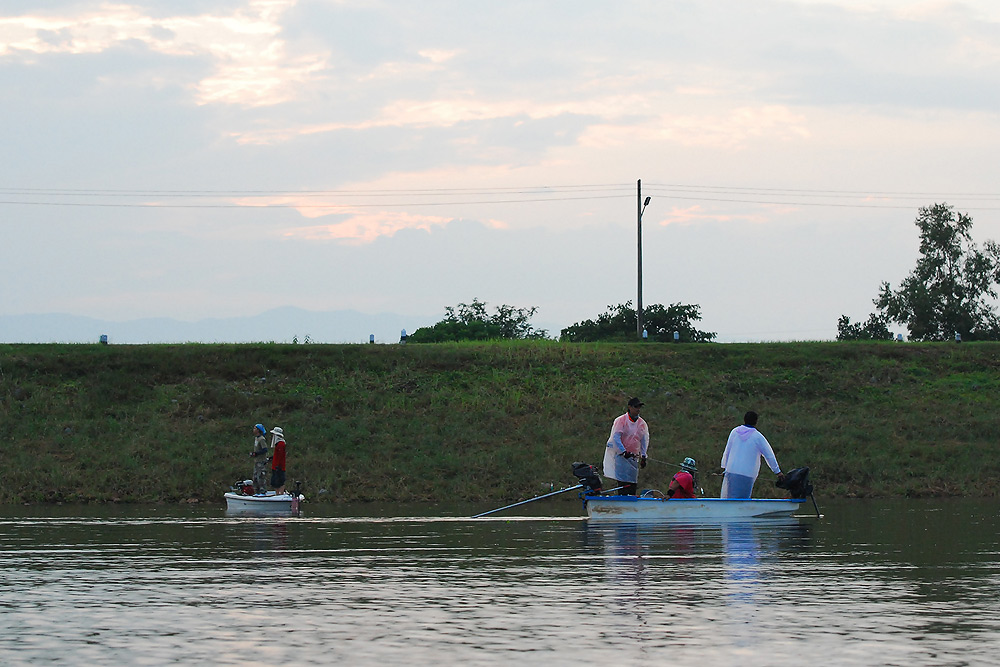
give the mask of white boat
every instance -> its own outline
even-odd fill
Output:
[[[701,522],[742,520],[793,516],[807,499],[730,499],[712,498],[670,499],[630,496],[601,496],[585,495],[583,500],[589,521],[650,521]]]
[[[305,500],[304,496],[288,493],[276,494],[272,491],[264,494],[250,495],[237,492],[228,492],[224,494],[227,505],[227,512],[232,513],[259,514],[281,514],[298,515],[300,503]]]

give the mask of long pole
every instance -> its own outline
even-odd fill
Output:
[[[637,335],[640,340],[642,339],[643,323],[642,284],[642,209],[641,178],[637,182],[637,250],[638,254],[637,261],[637,277],[638,281],[637,294],[637,304],[636,308],[637,318]]]
[[[546,498],[569,491],[582,488],[583,484],[578,485],[566,488],[533,498],[499,508],[475,515],[470,518],[478,518],[504,510],[531,502]]]

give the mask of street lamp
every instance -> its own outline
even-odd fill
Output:
[[[641,340],[643,336],[643,317],[642,294],[642,216],[646,206],[650,203],[651,197],[647,196],[643,202],[641,191],[641,179],[637,181],[637,247],[638,251],[637,266],[638,287],[637,294],[637,335]]]

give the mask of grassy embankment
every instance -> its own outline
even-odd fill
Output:
[[[1000,467],[1000,419],[996,407],[1000,378],[1000,344],[804,343],[718,345],[610,344],[587,345],[525,342],[445,345],[0,345],[0,409],[5,473],[0,502],[221,501],[221,494],[234,480],[249,476],[252,424],[282,425],[289,439],[289,480],[302,480],[311,501],[442,500],[514,501],[575,483],[569,465],[577,459],[600,465],[610,425],[632,394],[643,398],[652,435],[651,458],[671,463],[689,455],[699,460],[705,492],[718,494],[719,478],[705,473],[716,469],[728,432],[749,408],[761,413],[760,430],[770,439],[784,468],[810,465],[819,496],[996,496]],[[639,487],[664,489],[675,467],[653,461],[641,474]],[[778,496],[766,473],[758,483],[758,496]]]

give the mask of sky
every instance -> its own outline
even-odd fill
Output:
[[[254,316],[279,307],[399,315],[414,328],[441,320],[447,307],[478,300],[537,310],[532,323],[552,333],[637,297],[638,181],[649,202],[642,215],[643,304],[699,304],[699,328],[717,333],[719,342],[834,339],[840,315],[865,320],[882,281],[898,286],[918,259],[917,211],[943,201],[972,216],[977,244],[1000,236],[1000,6],[995,0],[940,1],[863,0],[573,1],[185,0],[130,2],[6,0],[0,8],[0,228],[3,263],[0,316],[60,313],[119,321],[156,317],[185,321]],[[355,342],[313,332],[315,342]]]

